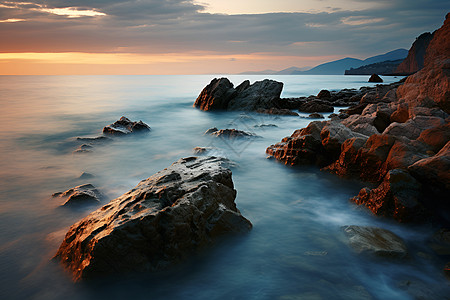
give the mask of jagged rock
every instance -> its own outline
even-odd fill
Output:
[[[424,207],[419,200],[420,196],[420,183],[405,170],[395,169],[388,172],[383,182],[375,189],[364,188],[359,192],[358,196],[351,198],[355,203],[364,205],[370,209],[375,214],[393,218],[401,222],[422,222],[426,220],[424,217],[426,215]]]
[[[423,68],[424,64],[425,57],[426,51],[432,38],[433,38],[433,34],[427,32],[422,34],[418,37],[416,39],[409,50],[408,55],[403,62],[399,65],[395,71],[395,73],[409,75],[414,73],[418,71]]]
[[[233,110],[254,111],[258,109],[269,109],[274,107],[278,107],[278,105],[283,87],[283,83],[272,80],[265,79],[265,80],[256,82],[251,85],[237,94],[229,103],[227,107],[228,110]]]
[[[217,150],[217,148],[213,147],[196,147],[193,149],[193,153],[197,155],[205,155],[214,150]]]
[[[288,109],[271,108],[269,109],[257,109],[256,112],[265,114],[280,115],[299,116],[298,113],[292,111]]]
[[[278,105],[280,108],[289,109],[298,109],[302,104],[306,102],[306,97],[300,97],[296,98],[281,98],[279,101]]]
[[[150,131],[150,127],[146,124],[141,121],[137,122],[133,122],[131,121],[127,118],[123,116],[118,120],[118,121],[103,128],[103,133],[108,135],[119,136],[133,133]]]
[[[62,206],[71,207],[83,205],[92,205],[99,204],[104,197],[104,195],[97,190],[92,184],[85,184],[70,189],[64,192],[55,193],[51,196],[55,197],[59,197],[66,200]]]
[[[203,89],[193,105],[196,107],[206,111],[211,110],[222,110],[227,109],[229,101],[236,96],[237,92],[233,87],[233,84],[226,78],[221,78],[219,79],[215,78]],[[243,82],[241,89],[246,85]]]
[[[321,90],[316,97],[318,99],[324,99],[328,100],[332,97],[330,91],[326,90]]]
[[[314,100],[301,104],[300,107],[297,109],[301,112],[313,113],[324,112],[333,112],[334,110],[333,106],[330,103],[326,101],[320,100]]]
[[[252,133],[234,129],[220,129],[222,130],[217,130],[213,132],[210,133],[210,135],[218,137],[231,138],[243,138],[255,137],[257,136]]]
[[[395,258],[405,258],[408,253],[407,248],[403,240],[392,232],[385,229],[374,227],[350,225],[342,227],[343,230],[348,239],[350,246],[359,254],[363,253],[380,257]]]
[[[368,81],[368,82],[372,82],[379,83],[383,82],[383,79],[376,74],[372,74]]]
[[[390,119],[391,113],[390,115],[387,111],[379,110],[376,113],[375,119],[373,120],[373,124],[376,129],[379,133],[381,133],[391,124]]]
[[[71,227],[55,256],[72,274],[75,280],[97,277],[115,273],[161,270],[185,259],[191,254],[208,245],[218,236],[232,232],[246,232],[251,229],[251,223],[241,215],[234,202],[236,195],[231,176],[231,171],[225,167],[226,160],[213,157],[194,158],[190,157],[177,161],[169,167],[142,181],[132,190],[95,211]]]
[[[430,240],[430,246],[436,254],[440,255],[444,255],[446,256],[450,255],[450,229],[448,228],[443,228],[438,231],[434,233]]]
[[[218,131],[219,130],[215,127],[214,127],[212,128],[211,128],[206,131],[205,131],[204,135],[208,135]]]

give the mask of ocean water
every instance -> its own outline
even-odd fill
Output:
[[[304,117],[275,116],[236,112],[204,112],[193,108],[192,104],[204,86],[217,76],[202,75],[198,76],[0,76],[0,101],[2,114],[0,120],[0,299],[296,299],[412,299],[411,293],[430,299],[444,299],[450,295],[448,283],[442,274],[443,261],[434,255],[427,245],[427,239],[434,229],[428,226],[407,226],[377,217],[350,202],[349,198],[357,194],[364,183],[338,178],[312,167],[290,167],[266,158],[265,148],[312,121]],[[58,264],[51,260],[69,227],[89,213],[93,208],[61,209],[61,199],[50,197],[54,193],[85,183],[92,183],[111,200],[132,188],[141,180],[148,177],[182,157],[191,156],[196,145],[216,147],[214,154],[234,160],[233,178],[238,194],[236,201],[239,210],[253,223],[254,229],[246,235],[225,237],[184,263],[164,272],[149,274],[131,274],[76,284]],[[409,247],[409,258],[402,261],[389,261],[356,255],[347,245],[340,228],[345,225],[372,225],[391,230],[403,238]],[[247,76],[230,75],[230,80],[236,85],[246,79],[253,81],[269,78],[284,82],[283,97],[309,96],[325,89],[357,88],[370,85],[366,76]],[[149,134],[119,138],[110,143],[94,146],[93,153],[73,154],[77,146],[76,137],[94,137],[100,135],[103,127],[122,117],[143,121],[153,128]],[[211,127],[240,129],[253,132],[261,137],[250,141],[225,142],[202,134]],[[78,178],[85,171],[95,176],[87,180]],[[394,82],[399,78],[385,77],[386,82]]]

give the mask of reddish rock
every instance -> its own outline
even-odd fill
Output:
[[[450,123],[448,122],[442,125],[427,129],[422,132],[417,140],[426,144],[430,146],[432,150],[436,153],[440,151],[450,139]]]
[[[230,170],[226,168],[227,161],[213,157],[196,158],[192,157],[180,160],[169,167],[142,181],[132,190],[93,212],[70,228],[55,257],[66,268],[72,273],[74,280],[78,280],[120,273],[153,271],[165,269],[187,258],[213,242],[218,236],[229,233],[246,232],[252,228],[251,223],[241,215],[235,204],[236,191],[233,186]]]
[[[398,123],[394,122],[387,127],[383,133],[386,134],[403,137],[407,137],[409,139],[414,140],[418,138],[424,130],[444,125],[445,124],[445,120],[441,118],[437,117],[427,116],[418,116],[411,119],[404,123]]]
[[[208,111],[209,110],[222,110],[227,109],[228,104],[231,99],[235,97],[237,93],[232,84],[227,78],[215,78],[203,89],[193,105],[202,110]]]
[[[393,218],[401,222],[421,222],[425,221],[426,212],[423,206],[420,202],[420,183],[405,170],[397,169],[389,171],[381,184],[376,189],[363,188],[356,197],[351,199],[356,203],[368,207],[374,214]]]
[[[422,34],[418,37],[416,39],[409,50],[408,55],[405,59],[397,68],[394,73],[399,74],[409,75],[414,73],[418,71],[423,68],[425,59],[425,55],[428,47],[434,35],[428,32]]]
[[[405,122],[409,119],[409,115],[408,106],[407,104],[399,104],[396,111],[393,112],[390,117],[390,122],[404,123]]]

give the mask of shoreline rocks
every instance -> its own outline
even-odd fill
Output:
[[[51,197],[58,197],[66,201],[60,206],[69,207],[74,207],[84,205],[97,205],[101,203],[101,200],[105,198],[103,194],[96,189],[92,184],[82,184],[84,185],[77,186],[66,191],[62,192],[54,193]]]
[[[54,258],[71,272],[75,281],[118,273],[155,271],[164,269],[185,259],[191,254],[209,245],[218,237],[227,233],[248,232],[252,226],[250,222],[242,216],[235,204],[236,193],[231,176],[231,171],[225,167],[227,160],[214,157],[191,157],[181,159],[165,169],[142,181],[133,189],[93,212],[70,228]]]
[[[127,135],[129,134],[136,133],[147,132],[151,130],[149,126],[141,121],[132,121],[127,118],[123,116],[119,119],[119,120],[103,128],[103,134],[117,136]]]

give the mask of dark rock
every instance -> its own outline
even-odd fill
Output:
[[[307,97],[300,97],[296,98],[282,98],[279,100],[278,107],[286,109],[297,109],[303,104],[307,101],[306,98]]]
[[[370,209],[374,214],[393,218],[401,222],[423,222],[427,220],[423,217],[427,215],[424,208],[420,202],[420,183],[405,170],[395,169],[388,172],[384,180],[377,188],[373,189],[363,188],[358,195],[352,199],[355,203],[364,205]]]
[[[324,116],[321,114],[317,113],[313,113],[311,114],[307,117],[314,119],[324,119]]]
[[[382,78],[381,78],[376,74],[372,74],[368,81],[368,82],[372,82],[379,83],[383,82]]]
[[[382,133],[390,124],[390,115],[388,112],[384,111],[378,111],[377,110],[375,119],[373,120],[373,124],[379,133]]]
[[[271,108],[269,109],[257,109],[256,112],[266,114],[279,115],[298,116],[299,116],[298,113],[292,111],[288,109]]]
[[[90,144],[90,145],[103,143],[112,141],[112,139],[108,137],[104,136],[101,136],[92,138],[83,137],[85,138],[79,137],[77,137],[77,141],[84,143],[86,143]]]
[[[328,100],[331,98],[331,94],[330,91],[326,90],[321,90],[316,97],[317,99],[321,99]]]
[[[119,136],[133,133],[150,131],[150,127],[146,124],[141,121],[137,122],[133,122],[131,121],[127,118],[123,116],[118,120],[118,121],[103,128],[103,133],[108,135]]]
[[[229,101],[236,96],[237,92],[233,87],[233,84],[226,78],[221,78],[219,79],[215,78],[204,88],[194,103],[194,107],[196,107],[206,111],[211,110],[223,110],[227,109]],[[246,85],[243,82],[242,88]]]
[[[85,172],[84,172],[77,178],[82,179],[90,179],[96,176],[93,175],[93,174]]]
[[[64,192],[55,193],[51,196],[55,197],[59,197],[66,200],[62,206],[69,206],[71,207],[83,205],[94,205],[99,204],[104,197],[102,193],[101,193],[91,184],[85,184],[70,189]]]
[[[390,231],[381,228],[351,225],[342,227],[343,230],[348,239],[350,246],[359,254],[366,254],[389,258],[405,258],[408,254],[406,245],[402,239]]]
[[[396,74],[400,74],[409,75],[414,73],[418,71],[423,68],[424,64],[425,57],[426,51],[432,38],[433,38],[433,34],[427,32],[422,34],[418,37],[416,39],[409,50],[408,55],[404,60],[397,68],[395,71]]]
[[[231,171],[223,166],[225,160],[213,157],[196,158],[191,157],[179,160],[166,169],[141,182],[132,190],[95,211],[71,227],[55,256],[73,275],[74,280],[78,280],[118,273],[161,270],[181,261],[208,245],[220,235],[233,232],[248,232],[253,225],[241,215],[234,202],[236,195],[231,176]]]
[[[248,80],[243,81],[240,85],[238,85],[235,89],[238,94],[239,93],[243,92],[245,90],[249,87],[250,87],[250,81]]]
[[[345,110],[342,111],[348,115],[358,114],[359,115],[361,114],[368,104],[366,103],[362,103],[364,104],[358,104],[349,108]]]
[[[218,131],[219,130],[215,127],[214,127],[212,128],[211,128],[206,131],[205,131],[204,135],[208,135]]]
[[[258,125],[254,125],[253,127],[258,128],[273,127],[278,127],[277,125],[273,124],[262,124]]]
[[[257,136],[252,133],[234,129],[222,129],[210,133],[210,135],[217,136],[215,137],[234,138],[242,138],[255,137]]]
[[[298,109],[299,111],[304,112],[310,113],[321,112],[333,112],[334,110],[333,106],[329,104],[329,102],[321,100],[313,100],[302,104]]]
[[[254,111],[258,109],[269,109],[274,107],[278,107],[278,105],[283,87],[283,83],[272,80],[265,79],[265,80],[256,82],[251,85],[237,94],[228,104],[227,109],[231,110]]]
[[[436,254],[444,256],[449,256],[450,254],[450,229],[448,228],[442,228],[434,234],[433,235],[430,241],[430,246]]]

